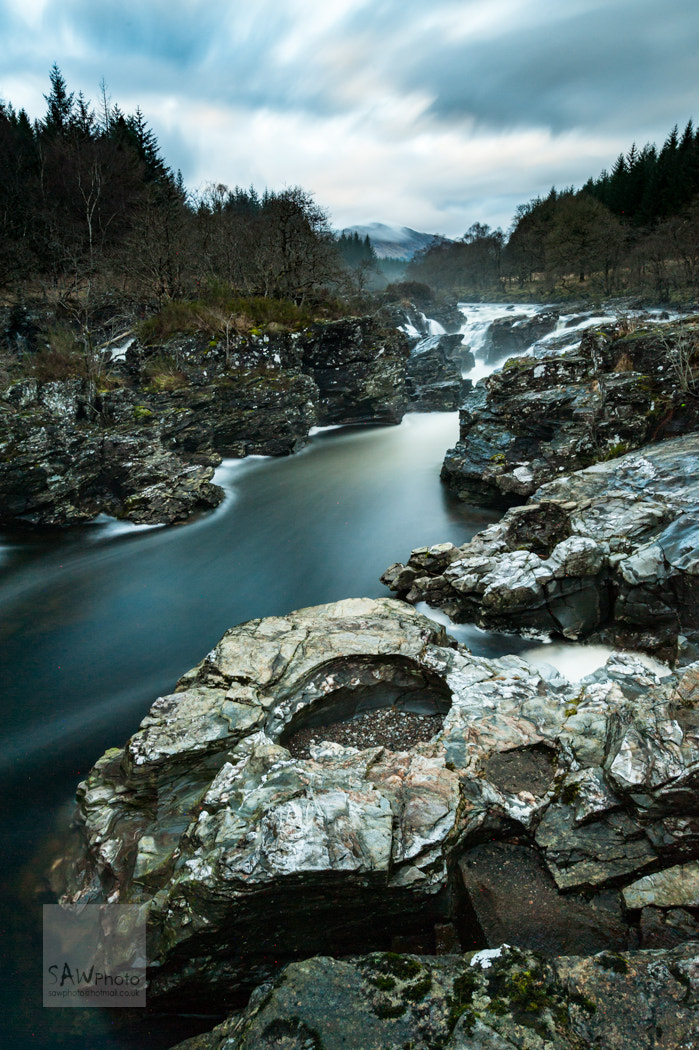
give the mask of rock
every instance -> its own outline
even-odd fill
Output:
[[[318,423],[324,425],[359,423],[399,423],[406,409],[405,369],[410,350],[404,333],[383,326],[372,318],[352,318],[315,325],[300,335],[298,346],[302,357],[302,367],[317,383],[319,390]]]
[[[80,425],[69,421],[62,423],[46,415],[33,413],[31,419],[0,417],[0,520],[3,524],[64,525],[89,520],[101,511],[138,522],[158,522],[167,524],[188,519],[195,511],[215,507],[223,498],[223,490],[211,483],[217,457],[202,457],[199,463],[166,450],[157,434],[129,432],[123,428],[104,432],[95,424]]]
[[[442,480],[459,499],[480,505],[509,506],[526,500],[537,488],[560,475],[615,457],[654,441],[699,429],[699,402],[687,394],[676,372],[687,338],[692,338],[696,325],[687,321],[682,326],[648,326],[625,335],[615,328],[585,332],[578,350],[542,358],[511,358],[503,367],[466,394],[460,413],[460,438],[456,446],[447,452],[442,470]]]
[[[461,402],[463,384],[460,365],[457,361],[458,357],[454,344],[461,346],[461,337],[457,335],[430,336],[420,341],[412,350],[406,366],[406,387],[410,401],[411,409],[417,411],[455,411]]]
[[[459,332],[466,318],[457,304],[437,300],[429,287],[412,282],[403,282],[388,289],[390,301],[385,303],[378,312],[378,316],[396,327],[407,326],[416,331],[423,337],[431,334],[430,321],[436,321],[446,333],[453,334]]]
[[[457,334],[463,326],[466,318],[464,314],[456,303],[433,302],[425,307],[428,317],[438,322],[444,329],[447,334]]]
[[[442,628],[395,599],[354,599],[232,627],[200,664],[182,678],[174,694],[158,699],[125,747],[107,752],[79,788],[80,860],[65,885],[66,900],[104,899],[142,904],[148,911],[149,1000],[166,1004],[218,1004],[243,996],[293,958],[383,950],[413,941],[429,952],[445,941],[442,927],[451,925],[465,946],[493,945],[504,930],[510,943],[549,952],[619,948],[636,943],[635,920],[622,914],[619,894],[641,878],[699,859],[699,824],[694,793],[699,727],[677,725],[663,776],[631,782],[617,772],[620,755],[627,767],[659,769],[678,697],[694,696],[698,665],[685,672],[693,678],[660,680],[636,661],[610,659],[609,668],[576,685],[537,671],[518,658],[480,659],[447,639]],[[436,718],[432,737],[400,740],[400,712]],[[390,708],[391,734],[380,743],[362,737],[362,726]],[[351,746],[333,740],[335,726],[358,717]],[[512,900],[526,900],[533,910],[512,915]],[[536,915],[550,927],[545,935],[535,935]],[[295,748],[300,732],[309,738],[306,750]]]
[[[178,451],[189,453],[214,452],[223,456],[269,455],[280,456],[292,454],[305,446],[310,428],[316,421],[317,387],[311,378],[298,372],[272,368],[228,372],[206,385],[167,393],[149,392],[141,395],[136,415],[141,412],[142,425],[159,432],[166,443]],[[106,396],[103,409],[110,414],[112,399]]]
[[[699,953],[695,943],[663,951],[606,952],[586,958],[564,956],[549,963],[534,953],[505,946],[468,957],[427,958],[422,956],[374,953],[346,961],[323,957],[290,964],[273,983],[260,987],[241,1016],[234,1017],[208,1034],[179,1044],[177,1050],[260,1050],[275,1047],[339,1050],[397,1050],[402,1047],[441,1047],[445,1050],[509,1050],[515,1046],[535,1050],[592,1050],[600,1047],[629,1050],[645,1047],[692,1048],[699,1037]]]
[[[618,894],[613,891],[604,891],[590,898],[568,894],[562,897],[538,851],[531,846],[505,842],[479,844],[469,850],[459,864],[463,881],[488,946],[495,949],[505,941],[550,956],[571,954],[584,955],[606,948],[620,951],[636,944],[635,935],[623,918]]]
[[[399,423],[406,408],[405,371],[408,349],[406,338],[368,317],[316,324],[304,333],[278,332],[237,334],[215,341],[200,334],[175,337],[159,345],[145,346],[134,340],[99,388],[80,378],[49,382],[27,379],[10,384],[0,395],[0,524],[64,525],[87,520],[102,512],[142,523],[173,523],[220,502],[224,492],[209,482],[221,456],[288,455],[305,446],[310,428],[318,422]],[[434,405],[440,405],[450,389],[455,408],[454,366],[445,363],[443,377],[435,377]]]
[[[649,906],[657,908],[672,908],[699,907],[699,862],[695,861],[645,876],[623,889],[624,906],[631,909],[641,909]]]
[[[649,906],[642,909],[639,927],[642,948],[665,949],[673,948],[687,941],[699,942],[699,925],[691,913],[683,909],[662,909]]]
[[[565,476],[542,486],[525,506],[511,508],[499,523],[490,526],[458,550],[451,550],[447,566],[425,564],[419,547],[405,565],[397,562],[382,579],[388,586],[412,602],[424,600],[441,607],[458,622],[473,621],[486,628],[500,630],[534,629],[575,639],[601,632],[616,644],[644,649],[668,660],[693,659],[694,646],[699,645],[699,623],[696,612],[699,601],[699,561],[695,554],[699,540],[699,473],[699,434],[669,440]]]
[[[486,350],[485,359],[488,364],[522,352],[538,340],[555,329],[559,316],[558,311],[550,310],[531,317],[525,314],[520,314],[499,318],[492,322],[487,333],[485,343]]]

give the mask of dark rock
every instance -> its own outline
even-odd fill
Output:
[[[434,302],[426,307],[428,317],[438,322],[444,329],[446,333],[451,334],[458,333],[463,326],[466,319],[465,315],[456,304],[439,303]]]
[[[642,909],[640,923],[641,946],[646,949],[671,949],[688,941],[699,942],[699,924],[695,916],[685,909],[663,909],[650,906]]]
[[[456,359],[455,344],[460,345],[461,336],[430,336],[418,343],[412,350],[406,366],[406,389],[409,397],[411,409],[418,411],[455,411],[461,403],[463,386],[461,368]]]
[[[169,523],[185,520],[196,511],[213,507],[223,499],[223,490],[209,483],[221,455],[289,454],[302,446],[315,419],[316,385],[303,373],[272,370],[229,374],[206,386],[183,387],[167,392],[147,387],[119,388],[91,395],[87,384],[79,380],[45,383],[27,381],[10,386],[0,404],[0,522],[5,524],[64,525],[87,520],[102,512],[142,523]]]
[[[158,435],[116,429],[106,433],[96,424],[78,424],[69,419],[61,424],[50,411],[35,410],[29,417],[3,414],[0,408],[0,522],[16,524],[67,525],[89,520],[101,511],[136,521],[171,523],[184,520],[198,510],[209,509],[221,501],[224,492],[211,482],[217,458],[196,462],[176,456],[164,446]]]
[[[386,585],[412,602],[423,600],[443,607],[451,617],[461,622],[473,621],[486,628],[515,631],[529,628],[579,639],[602,630],[606,639],[621,645],[645,649],[671,661],[690,660],[699,640],[699,562],[696,553],[699,542],[699,464],[699,434],[669,440],[568,475],[541,487],[527,506],[511,508],[500,522],[489,527],[457,551],[449,549],[449,565],[426,564],[418,547],[405,566],[397,562],[383,578]]]
[[[234,1016],[211,1032],[180,1044],[176,1050],[263,1050],[274,1047],[289,1050],[395,1050],[406,1047],[452,1050],[507,1050],[517,1047],[545,1050],[638,1050],[642,1047],[675,1048],[696,1046],[699,1035],[699,955],[696,944],[685,944],[668,951],[605,952],[586,958],[565,956],[549,961],[534,953],[507,946],[465,957],[431,957],[375,953],[346,961],[322,957],[289,965],[274,981],[258,989],[241,1017]]]
[[[521,353],[537,341],[554,330],[558,321],[559,313],[553,309],[531,317],[524,313],[496,319],[490,326],[485,341],[485,360],[489,363],[499,361],[509,356]]]
[[[613,891],[603,891],[589,898],[572,894],[561,895],[537,850],[529,846],[502,842],[476,845],[460,860],[459,868],[463,882],[488,947],[495,948],[504,943],[536,951],[548,956],[567,955],[586,955],[606,949],[621,950],[636,946],[635,934],[623,919],[619,894]]]
[[[97,384],[78,379],[44,382],[28,379],[12,383],[0,394],[0,524],[63,525],[89,520],[101,511],[137,522],[173,523],[219,503],[224,491],[209,482],[221,456],[288,455],[302,448],[315,422],[399,423],[407,404],[405,368],[408,351],[406,338],[367,317],[316,325],[304,334],[285,332],[234,334],[216,341],[199,334],[175,337],[160,345],[145,346],[133,339],[124,356]],[[446,386],[454,368],[444,367]],[[433,400],[441,405],[438,389]]]
[[[371,318],[352,318],[313,326],[298,339],[303,369],[311,375],[319,388],[318,423],[322,425],[360,423],[399,423],[406,409],[405,369],[409,351],[408,341],[403,333],[384,327]]]
[[[586,332],[577,351],[541,358],[518,358],[507,361],[503,368],[466,394],[460,411],[460,442],[446,454],[441,478],[460,500],[481,505],[506,506],[522,502],[544,483],[566,473],[615,457],[652,441],[699,429],[699,400],[691,396],[677,370],[694,336],[694,328],[688,323],[680,326],[647,326],[628,333],[617,328]]]

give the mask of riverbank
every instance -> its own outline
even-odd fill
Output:
[[[436,475],[444,450],[454,439],[435,416],[407,416],[401,427],[329,431],[293,460],[242,460],[230,466],[230,501],[186,529],[119,535],[88,552],[84,541],[76,542],[72,556],[59,545],[50,566],[44,557],[37,558],[33,590],[18,561],[9,564],[16,583],[12,601],[4,603],[17,661],[5,668],[13,691],[8,700],[20,711],[28,696],[50,697],[58,716],[44,740],[46,761],[56,770],[57,730],[68,726],[71,702],[76,701],[72,731],[83,755],[66,775],[66,794],[101,750],[127,740],[155,696],[172,693],[173,675],[194,664],[230,624],[266,616],[285,617],[291,608],[368,593],[379,597],[378,574],[396,552],[430,540],[434,545],[447,538],[459,546],[497,515],[480,514],[445,495]],[[494,655],[536,643],[510,637],[485,636],[475,628],[467,639],[471,648],[500,645]],[[36,726],[15,742],[18,757],[46,723],[46,701],[36,713]],[[115,722],[117,684],[130,683],[129,711],[121,710],[121,729]],[[325,459],[321,468],[316,448],[356,450],[352,468],[344,455]],[[530,849],[529,833],[507,825],[507,836],[524,837],[520,843],[503,840],[503,846]],[[40,647],[46,674],[38,689],[30,657]],[[91,713],[104,719],[97,738],[85,735]],[[160,670],[156,681],[148,670],[154,660]],[[283,479],[290,470],[295,480],[284,488]],[[538,676],[552,687],[551,671]],[[100,526],[81,526],[85,537]],[[406,446],[401,440],[412,432],[415,439]],[[49,616],[52,608],[61,610],[60,618]],[[41,759],[36,751],[34,769],[40,769]],[[429,431],[429,456],[423,455]],[[274,1020],[266,1014],[263,1028]],[[496,680],[494,696],[502,695]]]

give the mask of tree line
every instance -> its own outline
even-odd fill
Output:
[[[408,276],[454,294],[491,297],[505,294],[537,297],[559,295],[579,296],[590,294],[649,294],[661,300],[699,295],[699,133],[690,121],[681,135],[675,126],[660,150],[649,144],[638,150],[634,143],[628,152],[619,156],[611,170],[588,180],[582,188],[551,189],[549,194],[519,206],[508,234],[476,222],[458,242],[435,242],[412,261]]]
[[[187,193],[180,173],[173,172],[162,158],[158,141],[139,108],[130,116],[111,103],[104,86],[97,108],[81,94],[71,93],[59,68],[53,65],[44,118],[32,122],[26,112],[0,100],[0,293],[16,297],[37,297],[84,305],[93,302],[107,290],[165,301],[197,293],[208,281],[224,282],[237,294],[291,299],[298,304],[308,303],[329,284],[351,285],[352,259],[343,262],[343,247],[354,251],[355,245],[339,246],[323,210],[299,186],[274,192],[212,184],[198,194]]]

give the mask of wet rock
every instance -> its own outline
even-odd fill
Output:
[[[459,356],[453,349],[461,345],[461,337],[457,335],[447,336],[430,336],[420,341],[412,350],[406,366],[406,386],[412,411],[455,411],[461,402],[463,384]]]
[[[217,457],[202,457],[198,463],[169,451],[156,434],[115,429],[105,433],[97,426],[61,422],[47,416],[33,414],[31,419],[0,419],[0,521],[5,524],[64,525],[89,520],[100,512],[141,522],[171,523],[188,519],[195,511],[214,507],[223,499],[224,491],[211,482]]]
[[[699,958],[696,945],[683,945],[668,951],[607,952],[586,958],[564,956],[549,963],[534,953],[506,947],[476,954],[471,958],[428,958],[411,955],[370,954],[348,961],[320,957],[289,965],[274,982],[259,988],[241,1017],[234,1017],[208,1034],[178,1045],[177,1050],[259,1050],[266,1047],[307,1048],[322,1047],[332,1050],[393,1050],[404,1047],[426,1048],[438,1046],[448,1050],[510,1050],[513,1046],[538,1050],[592,1050],[599,1047],[633,1050],[643,1047],[693,1047],[699,1036]]]
[[[371,317],[346,319],[314,325],[300,336],[298,344],[302,359],[302,368],[313,378],[319,389],[318,424],[325,425],[359,423],[399,423],[406,409],[405,369],[409,351],[408,341],[402,332],[383,326]]]
[[[425,564],[419,547],[405,565],[396,562],[383,578],[386,585],[413,602],[423,600],[444,608],[454,620],[502,630],[534,629],[575,639],[601,632],[617,644],[645,649],[671,661],[683,657],[690,660],[699,638],[699,590],[696,559],[699,494],[694,466],[699,470],[699,436],[693,435],[669,440],[574,473],[542,486],[526,506],[511,508],[500,522],[487,528],[458,550],[451,550],[447,567]]]
[[[558,321],[559,313],[553,309],[531,317],[525,314],[518,314],[500,318],[493,321],[488,330],[485,343],[486,351],[485,360],[489,363],[499,361],[506,357],[523,352],[535,342],[554,330]]]
[[[448,641],[443,629],[403,603],[388,599],[354,599],[236,626],[180,681],[174,694],[158,699],[125,747],[106,752],[79,788],[80,861],[69,876],[66,900],[102,899],[143,904],[149,915],[150,1000],[174,1004],[231,1001],[293,958],[383,949],[414,939],[434,951],[436,925],[453,924],[467,945],[495,938],[494,930],[508,928],[511,941],[532,944],[532,924],[507,911],[507,895],[498,889],[485,912],[473,881],[458,891],[454,880],[459,869],[492,884],[497,856],[511,858],[512,894],[527,895],[561,932],[567,907],[571,929],[585,951],[626,943],[617,894],[642,878],[699,859],[695,785],[696,727],[681,725],[663,775],[632,782],[618,774],[619,755],[630,768],[660,769],[667,726],[681,697],[693,697],[697,668],[663,681],[633,661],[610,661],[610,668],[574,685],[511,656],[487,661]],[[435,732],[413,734],[413,716]]]
[[[539,359],[531,357],[511,358],[503,367],[466,394],[460,413],[460,437],[457,445],[446,453],[442,471],[443,481],[460,500],[481,505],[509,506],[523,501],[545,483],[565,473],[616,457],[650,442],[699,429],[699,401],[689,396],[677,370],[688,341],[696,339],[696,325],[688,322],[681,326],[649,326],[627,334],[614,327],[585,333],[577,350]]]
[[[31,378],[10,384],[0,395],[0,524],[63,525],[89,520],[102,511],[141,523],[172,523],[219,503],[224,492],[209,482],[221,456],[287,455],[302,449],[315,423],[399,423],[408,403],[404,380],[408,348],[406,337],[369,317],[317,324],[304,333],[276,332],[231,333],[219,341],[200,334],[176,336],[158,345],[144,345],[133,338],[123,357],[97,385],[78,378],[43,383]]]

